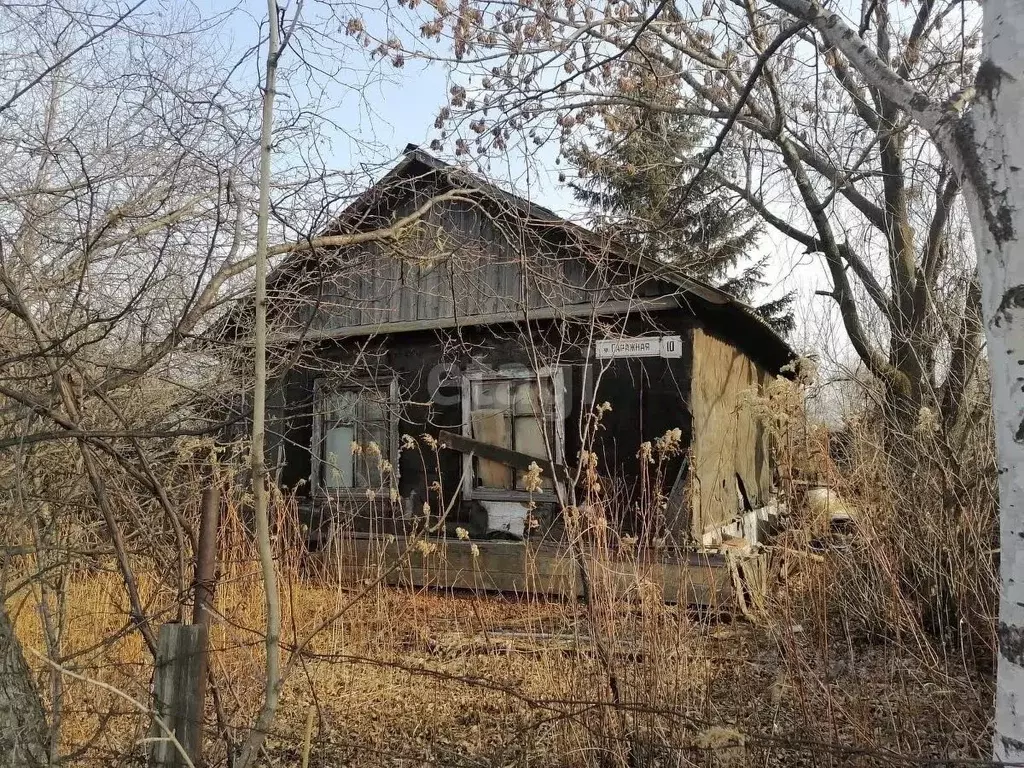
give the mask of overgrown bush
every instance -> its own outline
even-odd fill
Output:
[[[789,527],[778,543],[778,564],[790,557],[784,573],[802,571],[803,577],[786,585],[788,598],[798,597],[820,614],[830,632],[837,626],[861,639],[900,640],[939,654],[951,652],[981,669],[989,669],[994,659],[998,553],[996,472],[991,424],[987,416],[966,426],[955,438],[944,429],[933,409],[921,408],[917,421],[900,436],[901,451],[892,450],[894,428],[868,398],[843,415],[842,427],[830,429],[809,420],[806,400],[817,385],[812,372],[799,368],[793,380],[777,378],[751,406],[759,408],[773,434],[781,495],[789,509]]]
[[[816,387],[809,371],[799,370],[795,381],[778,379],[742,407],[759,408],[767,421],[777,459],[779,492],[789,511],[789,527],[770,546],[770,599],[747,616],[666,604],[654,565],[673,552],[656,533],[665,513],[667,462],[680,448],[672,433],[637,451],[651,460],[639,494],[630,495],[631,513],[651,522],[635,536],[616,530],[620,495],[589,453],[575,504],[565,511],[567,558],[586,551],[587,600],[387,587],[373,580],[345,581],[343,546],[308,554],[294,497],[272,493],[277,565],[281,576],[285,659],[303,647],[269,740],[266,764],[293,765],[308,746],[312,765],[603,766],[890,765],[930,758],[978,758],[987,751],[994,599],[994,488],[987,428],[979,423],[955,452],[923,413],[915,440],[921,455],[910,464],[887,457],[877,420],[869,410],[849,415],[842,430],[823,428],[807,416],[806,397]],[[47,590],[62,592],[58,658],[80,677],[63,679],[62,749],[80,766],[141,759],[148,718],[105,685],[146,703],[153,664],[137,632],[128,631],[130,612],[115,562],[98,546],[93,568],[69,568]],[[207,710],[208,765],[226,765],[228,739],[236,743],[251,722],[262,696],[264,605],[256,552],[249,527],[244,444],[222,456],[225,483],[212,666],[217,695]],[[111,484],[144,604],[156,623],[190,614],[189,593],[179,589],[179,563],[192,563],[190,544],[178,553],[170,525],[127,484]],[[11,560],[8,608],[46,695],[55,671],[42,660],[48,643],[34,557]],[[153,466],[187,528],[195,529],[211,444],[184,439]],[[442,503],[425,520],[410,520],[410,530],[446,536]],[[416,557],[440,573],[445,549],[425,540]],[[409,439],[428,465],[436,460],[437,442]],[[831,488],[828,506],[815,501],[815,487]],[[832,513],[846,510],[853,521],[837,527]],[[74,502],[88,506],[88,490],[78,486]],[[350,534],[343,522],[332,533],[340,541]],[[389,541],[378,541],[381,570]]]

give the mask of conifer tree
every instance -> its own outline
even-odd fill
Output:
[[[686,274],[706,281],[744,301],[750,301],[762,283],[766,259],[750,259],[762,230],[754,210],[719,185],[716,174],[704,169],[703,152],[714,139],[705,123],[671,110],[681,100],[676,89],[652,73],[644,83],[621,83],[624,104],[604,110],[604,130],[592,144],[580,143],[566,152],[566,158],[577,170],[579,180],[571,183],[576,199],[591,208],[594,228],[633,248],[639,255],[679,267]],[[756,307],[758,312],[776,330],[784,334],[792,329],[791,294]]]

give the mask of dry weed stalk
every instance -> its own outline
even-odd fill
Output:
[[[386,587],[381,579],[352,585],[344,554],[352,533],[342,517],[320,553],[309,553],[294,491],[274,490],[270,498],[274,553],[282,588],[282,662],[293,669],[282,689],[281,710],[266,743],[274,760],[301,761],[311,705],[317,725],[309,747],[310,765],[342,761],[359,766],[434,761],[449,765],[677,766],[747,764],[787,765],[807,754],[832,754],[838,763],[870,764],[876,754],[977,757],[989,700],[970,628],[984,626],[982,569],[966,570],[964,559],[982,543],[980,510],[960,517],[961,528],[912,530],[892,491],[873,484],[883,471],[866,426],[850,432],[842,458],[829,446],[837,437],[809,423],[800,387],[779,381],[749,405],[772,414],[782,491],[791,509],[792,526],[772,550],[788,570],[755,627],[665,604],[651,567],[669,546],[657,532],[666,490],[659,462],[675,449],[671,435],[637,450],[650,457],[639,508],[624,510],[619,485],[586,455],[578,505],[567,511],[567,533],[589,557],[590,605],[538,596],[485,595],[486,573],[477,573],[479,589],[464,594]],[[218,454],[224,489],[211,667],[224,712],[208,711],[208,762],[216,766],[255,715],[262,695],[264,605],[246,483],[245,445]],[[96,555],[92,567],[69,570],[63,584],[68,613],[61,651],[64,666],[144,701],[152,664],[137,633],[124,632],[129,609],[109,555]],[[101,765],[113,755],[140,757],[147,719],[105,691],[67,678],[60,749],[81,765]],[[208,442],[189,439],[159,471],[189,529],[194,528]],[[174,586],[177,557],[157,558],[144,549],[132,555],[143,602],[153,617],[172,617],[189,606]],[[859,515],[853,538],[835,541],[805,501],[812,482],[830,482]],[[43,651],[47,644],[36,592],[22,584],[7,602],[25,646]],[[908,574],[952,585],[959,617],[974,621],[957,634],[926,611],[929,592]],[[408,518],[408,534],[447,536],[443,508]],[[918,562],[910,555],[945,541],[961,541],[957,555]],[[370,556],[380,577],[388,567],[385,536]],[[429,572],[441,573],[444,549],[421,551]],[[434,447],[414,438],[410,445],[427,465],[438,460]],[[387,473],[382,473],[381,518],[401,512],[386,494]],[[636,530],[626,534],[614,520],[639,520]],[[615,574],[627,568],[637,576],[625,585]],[[31,573],[35,562],[28,556],[15,564]],[[128,509],[133,497],[127,492],[117,500]]]
[[[772,432],[781,495],[789,510],[789,526],[771,549],[779,581],[764,619],[781,656],[780,695],[796,696],[804,713],[806,731],[822,742],[835,742],[845,724],[867,735],[874,709],[902,719],[923,707],[915,692],[919,684],[951,694],[957,706],[941,714],[942,727],[981,754],[985,754],[996,638],[994,634],[997,590],[995,474],[991,428],[987,418],[954,438],[946,433],[931,410],[922,407],[918,424],[902,443],[909,450],[899,456],[886,449],[894,440],[870,396],[844,414],[843,427],[832,430],[809,419],[806,403],[818,393],[814,370],[797,366],[793,380],[777,379],[748,404],[759,411]],[[836,681],[846,679],[859,688],[877,684],[878,665],[886,674],[870,708],[852,696],[836,696]],[[924,727],[904,732],[890,748],[900,753],[919,754],[933,735]]]

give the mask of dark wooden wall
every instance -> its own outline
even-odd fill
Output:
[[[504,227],[484,214],[479,207],[456,201],[438,205],[429,212],[419,229],[399,243],[371,244],[343,253],[344,268],[330,270],[324,277],[322,299],[311,326],[313,330],[326,331],[390,322],[423,320],[505,312],[520,308],[536,308],[588,301],[581,260],[563,254],[518,223],[506,222]],[[421,194],[404,202],[395,212],[397,218],[412,213],[427,195],[427,188]]]
[[[303,357],[272,383],[268,436],[268,462],[278,470],[280,482],[303,499],[309,499],[310,448],[313,432],[313,380],[333,375],[339,381],[374,378],[384,382],[394,376],[399,382],[400,417],[398,435],[436,435],[442,430],[462,432],[462,408],[457,387],[445,387],[440,394],[453,402],[439,404],[433,396],[431,373],[438,365],[459,375],[469,366],[483,365],[494,369],[513,364],[529,366],[562,365],[570,402],[566,402],[565,447],[566,463],[574,467],[581,447],[581,421],[597,405],[607,401],[612,409],[604,414],[594,444],[601,470],[616,493],[613,514],[628,531],[643,524],[636,519],[639,469],[637,454],[641,442],[653,440],[674,428],[682,429],[684,451],[690,443],[689,395],[692,364],[689,344],[684,343],[682,359],[656,358],[587,362],[588,326],[560,322],[536,328],[529,338],[517,326],[483,327],[401,334],[372,341],[334,342]],[[442,449],[436,457],[428,450],[400,452],[398,490],[404,507],[411,504],[418,511],[426,500],[436,513],[445,501],[428,489],[437,480],[448,497],[458,490],[463,467],[458,452]],[[657,319],[636,317],[622,326],[626,335],[679,334],[686,340],[694,319],[683,309],[657,313]],[[332,514],[346,516],[355,528],[369,529],[372,516],[393,518],[392,511],[357,499],[333,510]],[[475,535],[483,534],[483,511],[476,502],[462,501],[451,510],[448,527],[464,526]],[[680,465],[679,456],[666,467],[671,482]],[[541,517],[556,521],[553,509],[541,509]]]
[[[419,224],[397,241],[373,242],[333,252],[319,252],[292,275],[273,280],[270,290],[279,332],[303,328],[307,333],[327,334],[389,323],[408,323],[553,309],[577,305],[677,293],[679,289],[624,263],[620,257],[580,243],[563,229],[537,223],[483,198],[474,203],[458,200],[441,202],[430,209]],[[434,194],[449,191],[441,181],[427,174],[410,181],[410,188],[392,200],[380,224],[414,213]]]
[[[678,540],[700,535],[707,523],[721,523],[734,513],[736,476],[742,477],[751,501],[763,502],[769,486],[765,442],[757,426],[737,418],[741,388],[761,383],[765,371],[751,360],[780,360],[786,346],[741,309],[717,297],[703,298],[599,251],[593,242],[574,242],[568,228],[525,219],[520,209],[482,197],[474,202],[455,201],[436,206],[417,230],[394,242],[312,254],[294,262],[272,281],[272,325],[289,364],[271,388],[268,458],[282,484],[294,490],[309,510],[314,381],[317,377],[399,379],[401,408],[398,436],[462,431],[462,404],[436,402],[429,374],[439,366],[450,366],[457,375],[471,366],[564,366],[570,393],[565,427],[567,464],[574,465],[581,447],[580,425],[594,405],[610,403],[593,445],[614,500],[609,511],[625,531],[668,524]],[[463,464],[458,453],[445,449],[436,456],[406,450],[399,457],[398,505],[357,499],[321,509],[362,529],[430,504],[435,516],[458,489]],[[705,487],[697,517],[672,511],[671,520],[651,520],[642,515],[639,446],[680,428],[684,453],[692,448],[699,463],[685,467]],[[682,357],[587,362],[587,352],[596,338],[677,333],[684,339]],[[445,184],[433,171],[418,170],[416,178],[381,198],[380,210],[362,221],[364,225],[384,225],[414,210]],[[447,524],[481,534],[485,516],[478,503],[463,500],[452,509]],[[663,468],[663,492],[669,494],[685,458],[680,454]],[[571,320],[558,312],[572,305],[580,317],[599,305],[605,313],[599,320]],[[531,320],[527,327],[510,321],[525,316],[561,319]],[[647,313],[636,311],[636,300],[649,298]],[[557,514],[543,507],[552,528],[557,530]],[[727,462],[717,460],[724,445],[731,452]],[[443,486],[445,499],[430,489],[435,482]],[[630,305],[626,317],[608,315]],[[297,358],[290,359],[296,342],[302,345]]]

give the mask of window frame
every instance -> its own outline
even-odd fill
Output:
[[[523,368],[471,371],[464,372],[461,379],[462,399],[462,436],[472,439],[472,406],[473,386],[474,382],[521,382],[525,380],[549,379],[552,383],[552,390],[554,394],[554,452],[553,463],[557,465],[564,464],[565,448],[565,401],[564,370],[562,366],[547,366],[537,370]],[[558,500],[557,488],[533,492],[514,488],[510,489],[474,487],[473,454],[462,453],[462,491],[464,499],[554,502]]]
[[[358,378],[342,380],[324,376],[313,380],[313,426],[310,450],[311,462],[310,483],[311,495],[314,499],[355,500],[370,500],[367,491],[373,491],[373,499],[390,499],[390,487],[375,488],[368,486],[355,486],[348,488],[328,488],[321,483],[321,467],[325,462],[321,455],[324,441],[324,402],[328,396],[344,391],[364,392],[368,390],[387,395],[388,423],[388,446],[381,446],[382,453],[391,464],[395,487],[398,479],[398,458],[399,400],[398,381],[396,377],[387,377],[387,390],[381,387],[382,379]]]

